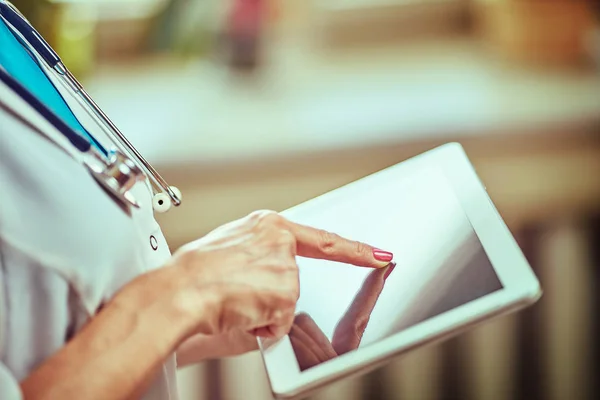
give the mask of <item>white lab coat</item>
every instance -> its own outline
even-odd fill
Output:
[[[79,154],[51,125],[7,87],[0,83],[0,185],[2,196],[0,208],[0,400],[20,399],[18,383],[47,358],[57,351],[125,284],[140,274],[161,266],[171,254],[153,214],[148,183],[138,183],[132,192],[142,207],[128,214],[100,187],[80,163]],[[170,356],[143,400],[177,400],[175,374],[175,356]],[[95,137],[109,148],[111,143],[91,125],[85,124]]]

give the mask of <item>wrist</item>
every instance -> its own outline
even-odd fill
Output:
[[[191,334],[197,334],[212,335],[220,333],[220,311],[223,296],[218,284],[206,283],[212,279],[203,275],[197,265],[203,262],[194,251],[180,251],[170,260],[168,265],[164,268],[165,274],[169,276],[168,280],[174,289],[170,304],[174,313],[178,315],[188,323],[187,328],[191,330]]]
[[[214,291],[207,288],[203,289],[196,288],[191,285],[186,285],[178,289],[168,296],[165,306],[167,310],[166,312],[172,320],[177,320],[183,333],[183,340],[195,334],[210,335],[217,333],[218,320],[216,311],[218,303],[218,299]]]
[[[177,350],[176,354],[178,367],[180,368],[199,363],[209,359],[218,358],[219,354],[219,344],[216,338],[218,336],[210,335],[198,334],[190,337],[181,344]]]
[[[217,309],[219,302],[218,293],[207,286],[200,286],[195,283],[195,279],[176,265],[168,265],[164,267],[141,276],[131,283],[123,294],[132,307],[139,309],[146,309],[168,325],[179,342],[194,334],[214,334],[217,327]]]

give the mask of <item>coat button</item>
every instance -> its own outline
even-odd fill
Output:
[[[158,248],[158,242],[155,236],[151,235],[150,238],[150,244],[152,248],[152,249],[156,251]]]

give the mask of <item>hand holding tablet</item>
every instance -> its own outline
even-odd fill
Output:
[[[300,275],[300,293],[290,334],[278,340],[263,339],[259,342],[273,395],[278,398],[301,397],[322,386],[350,375],[364,373],[387,362],[393,357],[428,343],[448,338],[495,316],[511,312],[533,303],[541,294],[538,281],[494,206],[460,145],[451,143],[335,190],[281,213],[290,221],[320,228],[363,243],[375,243],[394,253],[394,265],[374,270],[354,267],[343,263],[299,257],[297,261]]]

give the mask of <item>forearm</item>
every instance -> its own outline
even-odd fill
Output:
[[[37,399],[73,398],[90,399],[128,399],[139,395],[152,379],[162,363],[174,350],[189,332],[190,326],[180,313],[180,305],[173,303],[169,291],[175,289],[167,283],[161,283],[159,287],[149,284],[148,277],[142,277],[127,286],[62,349],[46,361],[20,384],[25,400]],[[167,272],[161,272],[163,279],[154,279],[153,282],[168,282]]]

